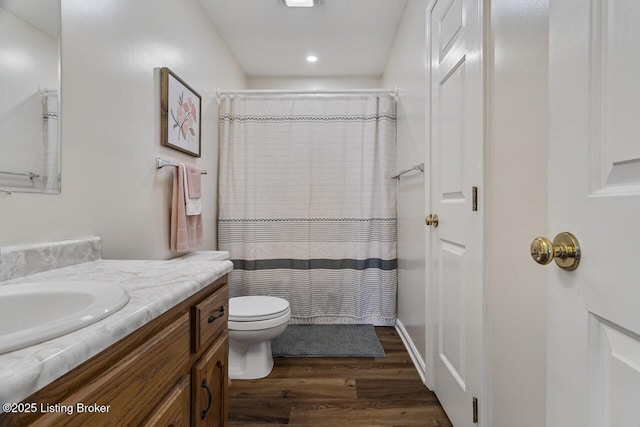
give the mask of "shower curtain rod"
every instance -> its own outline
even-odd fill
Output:
[[[248,94],[310,94],[308,95],[318,94],[390,94],[394,96],[398,96],[398,86],[393,89],[355,89],[331,90],[327,89],[307,90],[272,89],[262,90],[222,90],[219,88],[216,89],[216,93],[218,97],[235,94],[241,95]]]

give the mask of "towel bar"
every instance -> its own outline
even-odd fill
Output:
[[[178,166],[178,163],[172,161],[166,160],[164,160],[158,157],[156,160],[157,162],[156,168],[159,169],[166,166]],[[202,170],[201,173],[202,175],[207,174],[207,170]]]
[[[411,171],[415,170],[419,170],[422,172],[424,172],[424,163],[420,163],[422,164],[415,165],[410,168],[404,170],[400,172],[396,175],[390,178],[393,179],[397,179],[399,180],[402,175]]]
[[[0,175],[1,174],[16,176],[22,176],[27,177],[32,180],[35,178],[37,178],[41,176],[32,172],[22,173],[11,172],[5,171],[0,171]]]

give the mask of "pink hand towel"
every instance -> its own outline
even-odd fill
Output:
[[[189,188],[189,198],[194,199],[201,198],[201,171],[197,166],[187,163],[186,164],[187,180],[187,184]]]
[[[198,215],[202,214],[202,202],[200,196],[201,194],[200,171],[197,167],[182,163],[180,163],[185,169],[185,175],[183,176],[184,182],[184,191],[186,210],[186,215],[189,216]],[[192,184],[197,193],[197,197],[191,195],[192,191]]]
[[[176,168],[173,180],[172,208],[171,213],[171,224],[170,249],[175,252],[183,252],[191,250],[201,246],[203,242],[202,215],[187,216],[184,199],[184,175],[186,171],[181,163]]]

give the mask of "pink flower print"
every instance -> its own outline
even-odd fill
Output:
[[[178,139],[182,138],[188,140],[196,136],[196,132],[194,127],[197,122],[197,111],[196,106],[191,98],[189,98],[184,102],[184,92],[178,98],[178,107],[175,114],[171,109],[171,114],[174,121],[173,128],[178,128]]]
[[[177,111],[177,122],[182,123],[184,122],[185,114],[184,110],[182,108],[178,108]]]
[[[197,122],[198,119],[197,116],[196,106],[192,103],[191,104],[191,114],[194,119],[194,122]]]

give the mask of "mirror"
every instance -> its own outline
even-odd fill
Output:
[[[8,193],[15,192],[60,193],[60,144],[58,120],[59,116],[60,24],[60,0],[0,0],[0,190]]]

